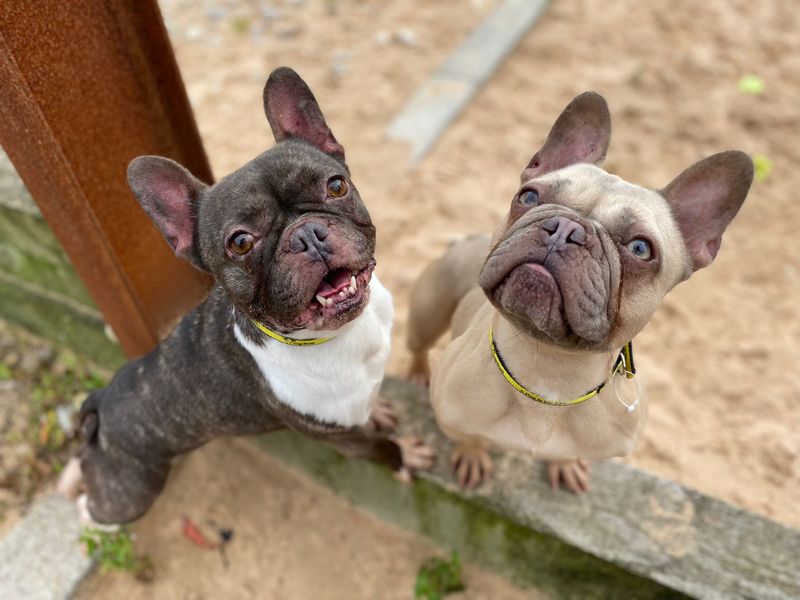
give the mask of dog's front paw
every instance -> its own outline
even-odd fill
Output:
[[[367,426],[373,431],[390,433],[396,429],[398,422],[398,418],[390,402],[379,397],[373,404],[369,419]]]
[[[486,447],[470,443],[459,443],[455,448],[449,461],[459,484],[462,488],[473,488],[477,487],[490,478],[493,468],[492,460]]]
[[[430,470],[433,466],[435,462],[436,454],[435,450],[426,445],[422,439],[414,436],[400,436],[392,438],[401,450],[402,464],[401,468],[394,473],[399,480],[407,483],[411,481],[411,477],[414,471],[423,470]]]
[[[574,493],[579,495],[589,490],[590,468],[589,463],[581,458],[576,460],[556,461],[548,462],[548,476],[551,486],[554,491],[558,490],[562,481],[566,488]]]

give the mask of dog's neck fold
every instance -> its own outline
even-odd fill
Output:
[[[618,355],[618,350],[607,352],[595,352],[572,350],[539,341],[497,313],[494,318],[494,342],[507,368],[521,385],[553,401],[565,401],[581,395],[594,388],[608,379],[613,365]],[[498,369],[497,376],[503,377]]]

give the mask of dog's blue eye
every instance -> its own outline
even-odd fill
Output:
[[[650,244],[645,240],[638,238],[631,241],[627,244],[627,248],[633,255],[642,260],[647,261],[652,257],[652,252]]]
[[[538,203],[538,192],[535,190],[527,190],[520,195],[519,200],[520,203],[526,206],[532,206]]]

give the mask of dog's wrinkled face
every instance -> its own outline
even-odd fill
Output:
[[[722,233],[740,208],[752,181],[752,161],[741,152],[724,152],[708,158],[687,169],[660,193],[627,182],[595,166],[605,157],[610,135],[610,118],[603,98],[588,92],[576,98],[560,116],[543,147],[524,170],[506,222],[497,233],[478,280],[491,302],[509,319],[536,338],[565,347],[592,350],[613,350],[633,338],[647,323],[667,292],[697,269],[710,264],[720,246]]]
[[[368,284],[374,268],[375,229],[348,172],[342,149],[327,126],[312,93],[296,73],[284,67],[273,72],[264,89],[265,110],[278,144],[214,185],[205,186],[174,161],[158,157],[141,157],[130,163],[129,180],[134,193],[176,251],[200,269],[210,272],[226,291],[233,303],[251,317],[281,331],[337,329],[359,315],[369,300]]]

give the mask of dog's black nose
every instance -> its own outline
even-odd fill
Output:
[[[549,234],[548,242],[562,245],[569,243],[580,245],[586,244],[587,234],[585,227],[576,221],[565,217],[554,217],[544,221],[541,228]]]
[[[289,251],[296,254],[307,252],[314,252],[320,254],[328,253],[325,241],[328,235],[328,230],[323,224],[314,222],[309,222],[298,227],[291,235],[289,242]]]

